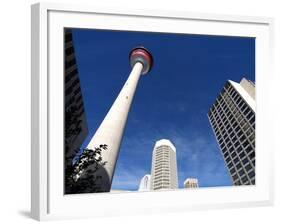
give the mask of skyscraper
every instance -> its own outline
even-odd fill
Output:
[[[151,176],[150,174],[146,174],[141,180],[138,191],[149,191],[150,189],[150,187],[151,183],[150,185]]]
[[[65,120],[64,125],[64,139],[65,147],[64,151],[65,161],[65,177],[68,178],[70,174],[72,165],[73,159],[86,137],[88,133],[88,128],[84,106],[82,94],[80,86],[80,82],[78,70],[76,61],[75,52],[72,39],[72,33],[70,29],[66,29],[65,32],[64,45],[65,55],[65,66],[64,87],[65,85],[64,94],[65,92],[64,99],[64,116]],[[66,193],[69,193],[69,186],[65,186]],[[65,185],[67,182],[65,180]]]
[[[176,158],[176,149],[174,145],[168,140],[167,139],[164,139],[157,141],[154,147],[153,152],[152,160],[151,179],[151,190],[170,189],[177,189],[178,187],[177,163]]]
[[[83,98],[80,86],[80,82],[76,60],[74,48],[72,38],[72,34],[71,30],[67,29],[65,31],[65,152],[66,156],[71,156],[81,145],[86,137],[88,133],[88,129],[84,107]]]
[[[212,106],[211,107],[208,113],[208,117],[221,150],[226,165],[232,178],[233,184],[236,185],[251,185],[255,184],[255,113],[256,109],[255,100],[255,87],[254,83],[244,78],[238,83],[228,80]]]
[[[199,187],[198,180],[197,178],[187,178],[184,182],[184,188],[197,188]]]

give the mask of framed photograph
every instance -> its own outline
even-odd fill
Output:
[[[270,205],[273,200],[272,142],[270,121],[271,103],[269,96],[272,80],[271,61],[273,20],[268,18],[176,12],[115,9],[101,9],[85,6],[39,3],[32,6],[32,188],[31,209],[32,217],[38,220],[109,216],[132,214],[182,211],[197,209]]]

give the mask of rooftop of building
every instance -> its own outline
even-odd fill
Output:
[[[255,113],[256,111],[256,105],[255,100],[250,91],[246,89],[243,83],[247,82],[249,85],[253,85],[252,87],[254,90],[255,86],[251,83],[253,82],[250,82],[244,78],[239,82],[241,83],[237,83],[231,80],[228,80],[229,82],[234,88],[241,96],[251,108]]]
[[[184,181],[184,185],[186,185],[186,183],[190,182],[194,183],[198,183],[198,179],[196,178],[188,178]]]
[[[157,141],[156,142],[154,148],[155,149],[159,147],[164,145],[165,146],[169,146],[175,153],[176,151],[176,149],[172,142],[168,139],[162,139]]]

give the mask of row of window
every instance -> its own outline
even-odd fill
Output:
[[[65,56],[70,56],[68,55],[74,54],[74,47],[73,46],[67,47],[65,45]]]
[[[155,190],[156,187],[157,188],[170,188],[170,184],[168,183],[156,183],[158,184],[153,184]]]
[[[167,169],[169,173],[170,169],[168,166],[164,166],[162,167],[158,168],[160,167],[154,168],[154,172],[155,172],[159,173],[161,170],[161,173],[163,169],[163,173],[165,170],[165,173]]]
[[[158,149],[155,153],[156,156],[167,155],[169,155],[169,149]]]
[[[65,81],[65,83],[68,83],[73,77],[78,76],[78,72],[77,68],[74,68],[72,71],[68,72],[66,72]]]
[[[161,152],[157,151],[155,154],[156,157],[165,156],[169,156],[169,152],[167,151],[159,151]]]
[[[169,163],[170,160],[167,158],[159,158],[161,159],[157,158],[159,159],[155,159],[155,164],[159,165],[160,164],[165,164]]]
[[[156,184],[160,182],[163,183],[161,182],[168,183],[170,182],[170,179],[166,177],[164,178],[154,178],[154,184]]]
[[[170,170],[168,169],[162,169],[158,170],[155,170],[154,173],[156,174],[160,174],[158,173],[165,175],[167,174],[168,176],[170,174]]]
[[[252,124],[254,121],[254,113],[250,108],[244,101],[240,95],[232,88],[231,92],[225,91],[225,88],[224,90],[218,98],[213,106],[211,111],[214,111],[216,106],[220,103],[219,102],[221,103],[221,108],[218,109],[218,112],[222,112],[222,110],[226,109],[228,103],[228,106],[232,106],[233,107],[230,107],[234,109],[234,113],[235,111],[239,111],[234,107],[234,103],[238,108],[242,109],[241,110],[248,119],[251,120]],[[227,95],[232,93],[232,98],[234,95],[234,99],[230,100],[232,99]],[[211,113],[209,113],[211,122],[214,118],[212,115],[211,117]],[[223,102],[223,97],[226,102],[227,103]],[[216,117],[217,119],[217,115],[215,115],[215,119]],[[238,101],[236,100],[237,98],[238,100]]]
[[[222,125],[221,126],[220,130],[217,124],[216,125],[214,120],[210,119],[214,128],[214,130],[218,139],[219,143],[222,144],[221,136],[218,130],[222,131],[223,137],[228,141],[230,140],[228,139],[227,138],[227,133],[233,131],[229,120],[225,120],[226,125],[225,123],[224,126],[220,120],[217,122]],[[243,129],[248,132],[245,134],[251,136],[251,141],[254,141],[254,130],[251,128],[250,128],[248,124],[243,121],[242,120],[242,129]],[[237,135],[240,136],[242,136],[242,138],[246,138],[242,135],[244,133],[241,130],[239,131],[240,128],[234,118],[233,115],[229,114],[229,111],[228,113],[229,117],[233,123],[234,124],[232,124],[235,129],[236,133],[238,131]],[[229,133],[231,138],[232,137],[234,138],[234,142],[237,139],[234,134],[235,133]],[[223,113],[222,116],[226,117],[225,116]],[[227,130],[224,130],[225,129]],[[243,139],[242,140],[243,142]]]
[[[168,168],[169,168],[169,163],[165,161],[164,162],[160,162],[155,165],[154,167],[155,169],[159,167]]]
[[[73,89],[77,86],[79,87],[74,91],[74,94],[80,93],[81,92],[79,78],[77,77],[70,85],[69,87],[65,89],[65,95],[68,95],[72,93]]]
[[[169,154],[157,154],[159,155],[155,155],[156,159],[164,159],[169,158]]]
[[[75,57],[73,58],[69,61],[65,60],[65,67],[66,69],[70,67],[75,64],[76,64],[76,58]]]

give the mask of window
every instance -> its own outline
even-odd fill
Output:
[[[254,124],[255,120],[255,117],[253,117],[250,119],[250,123],[253,124]]]
[[[237,149],[237,153],[239,154],[242,150],[242,147],[240,145]]]
[[[67,82],[78,73],[77,68],[74,69],[74,70],[67,74],[66,79],[65,77],[65,82]]]
[[[252,161],[254,168],[255,166],[255,159],[253,159]]]
[[[249,146],[250,143],[246,140],[243,144],[243,146],[244,148]]]
[[[241,176],[245,173],[243,169],[242,168],[239,172],[240,177]]]
[[[254,114],[251,110],[249,114],[247,114],[247,119],[249,120],[253,115],[254,117]]]
[[[241,101],[238,105],[238,106],[240,109],[243,104],[243,101]]]
[[[244,168],[248,171],[251,170],[252,166],[249,164]]]
[[[254,132],[250,129],[248,129],[246,133],[247,136],[249,136]]]
[[[240,127],[236,127],[235,130],[235,132],[238,132],[240,129]]]
[[[239,145],[239,142],[238,141],[233,145],[236,147],[240,146]]]
[[[74,58],[70,61],[66,61],[65,65],[66,67],[67,68],[72,66],[72,65],[76,64],[76,59]]]
[[[250,111],[249,107],[248,106],[244,112],[244,115],[247,115]]]
[[[223,153],[224,158],[228,157],[229,155],[228,151],[224,150]]]
[[[243,157],[244,159],[245,153],[246,152],[242,151],[241,152],[242,148],[243,147],[240,147],[236,150],[238,151],[239,149],[239,152],[241,151],[240,155],[239,153],[239,157],[242,159]]]
[[[231,174],[233,175],[235,173],[235,169],[233,167],[230,171]]]
[[[248,174],[250,178],[251,178],[255,177],[255,173],[256,172],[252,171]]]
[[[233,168],[234,166],[234,165],[231,161],[227,164],[228,166],[228,168]]]
[[[242,160],[243,165],[246,165],[249,161],[247,157]]]
[[[242,142],[246,139],[245,135],[241,135],[243,136],[240,136],[240,141]]]
[[[239,161],[238,157],[237,157],[233,160],[235,163],[235,164]]]
[[[240,169],[242,167],[241,163],[238,163],[236,167],[238,169]]]
[[[248,180],[247,176],[244,176],[242,179],[243,184],[244,183]]]
[[[244,103],[241,109],[243,111],[246,109],[246,105]]]
[[[229,156],[227,159],[226,157],[226,161],[228,164],[230,160],[231,160]]]

